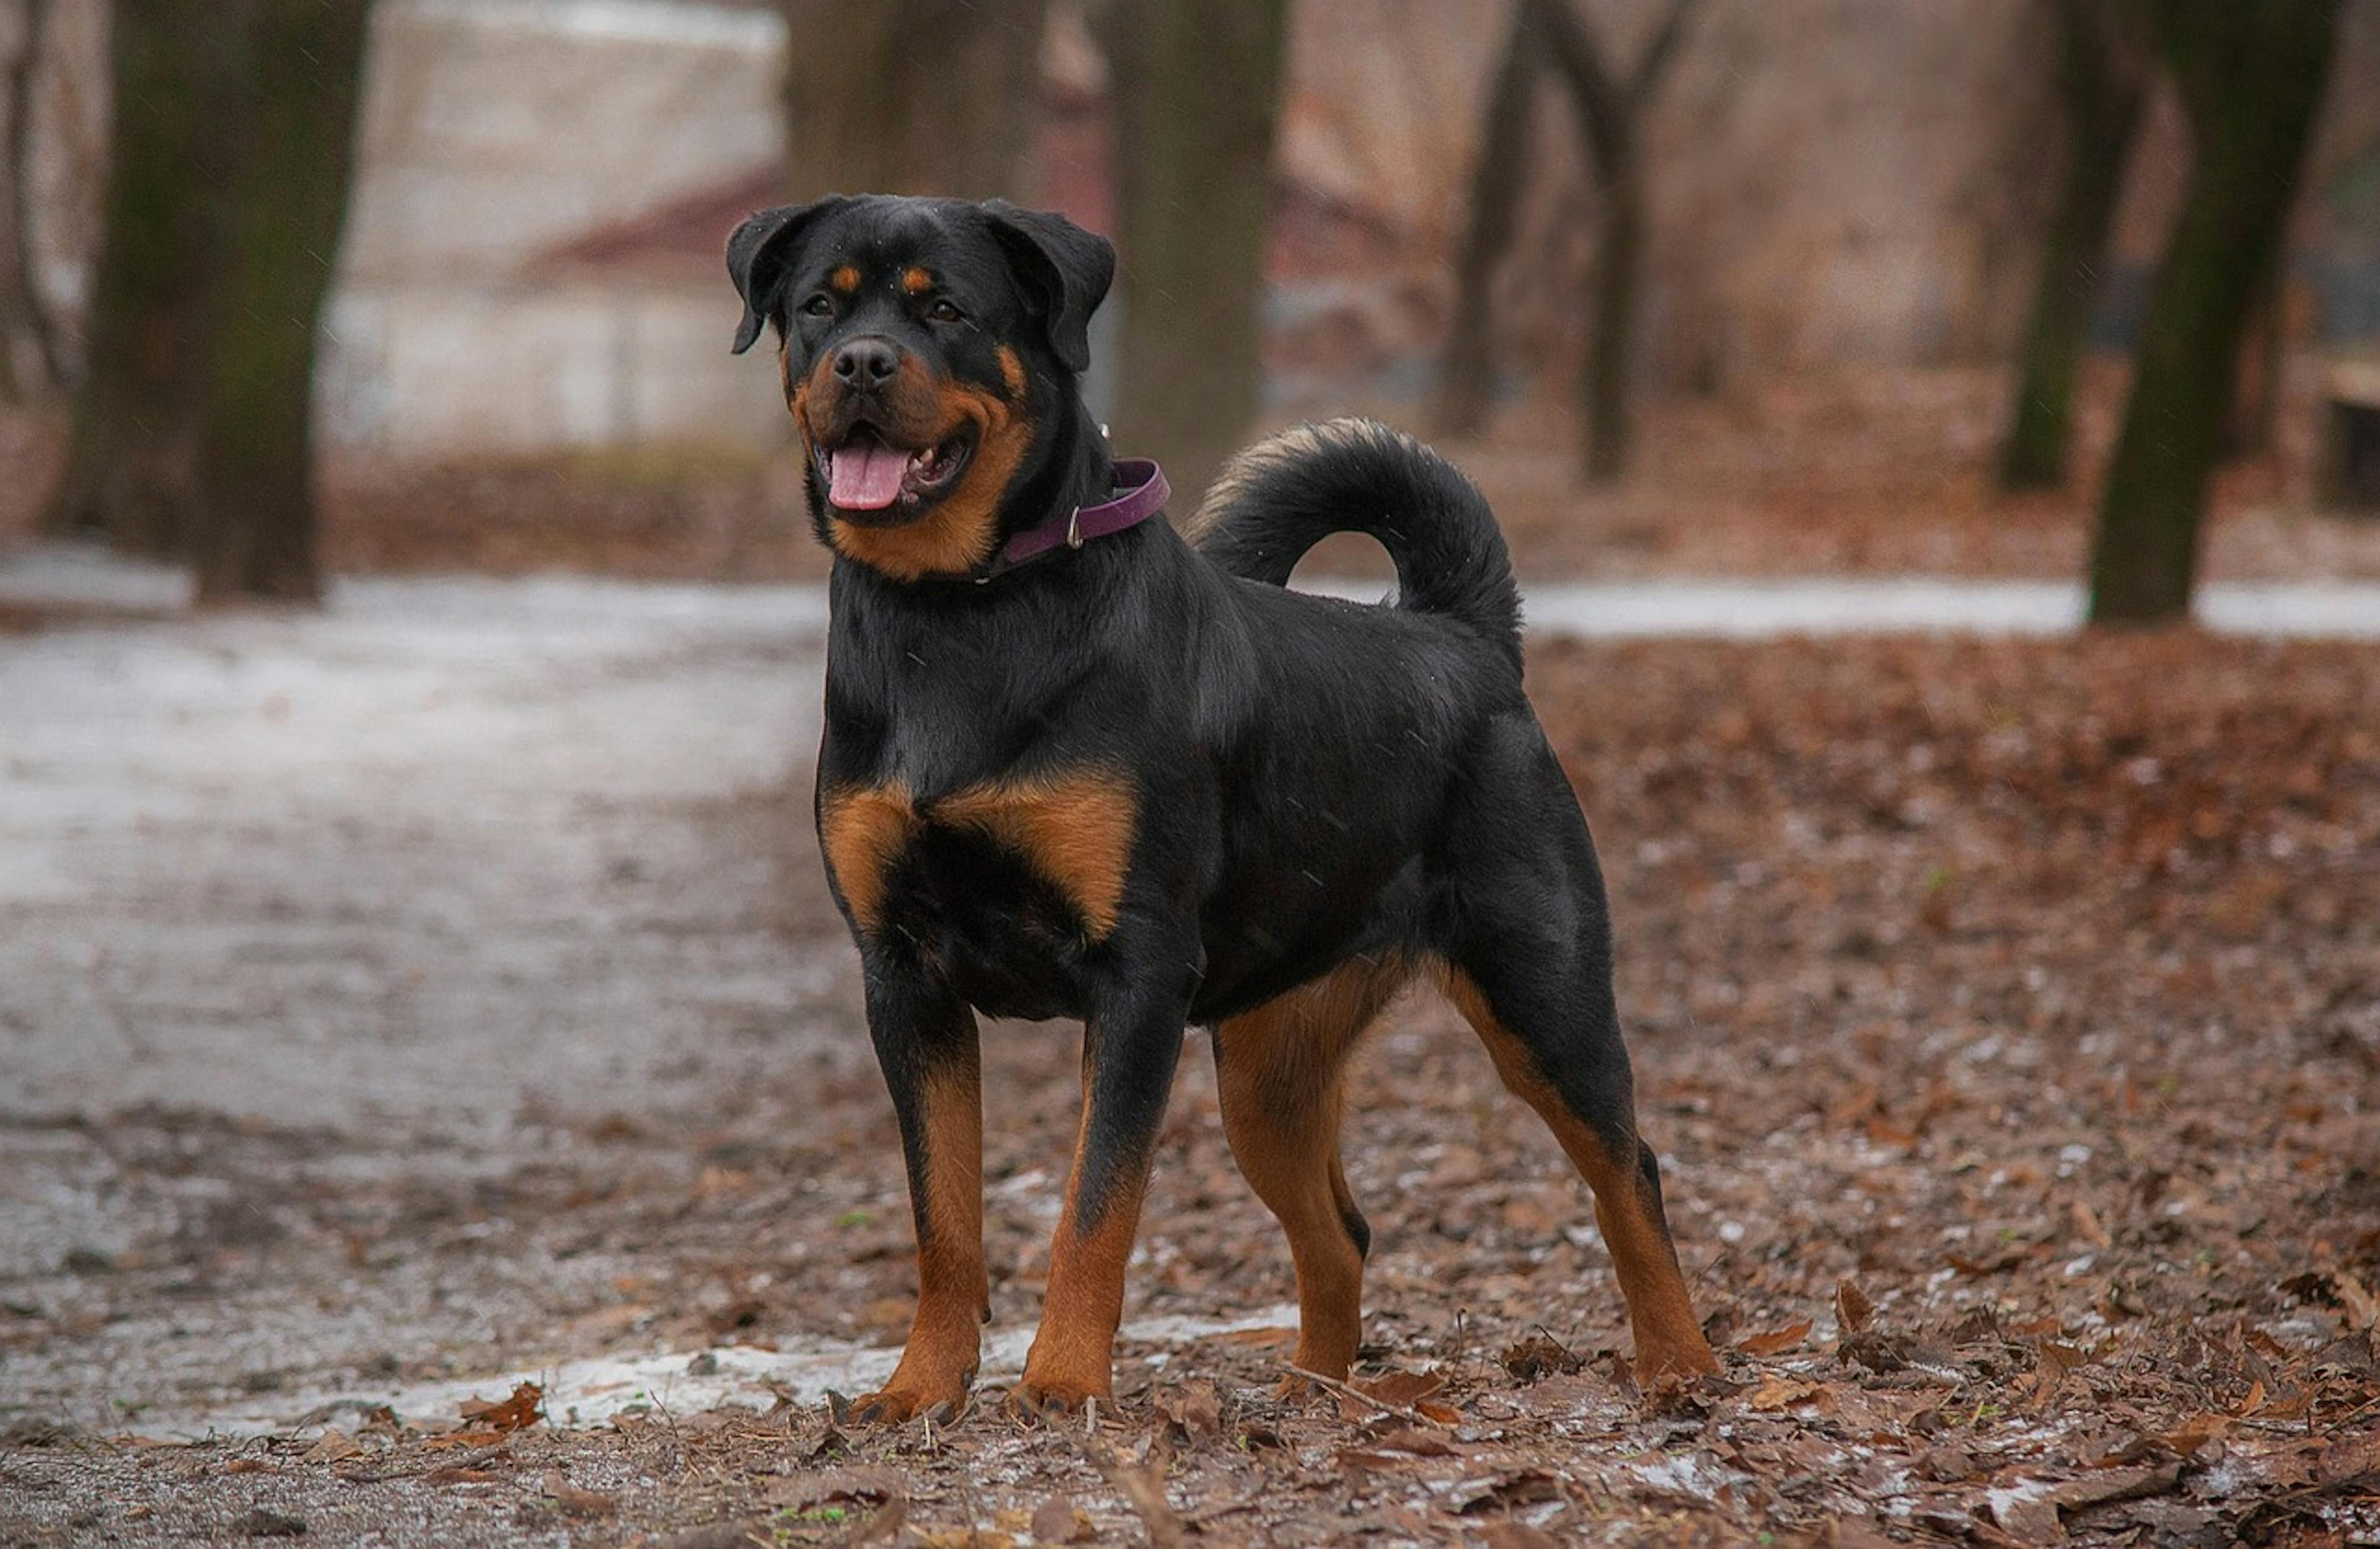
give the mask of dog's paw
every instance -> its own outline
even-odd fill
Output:
[[[1011,1390],[1004,1406],[1013,1416],[1029,1421],[1055,1420],[1081,1413],[1095,1399],[1103,1411],[1112,1407],[1111,1391],[1107,1384],[1046,1377],[1037,1378],[1029,1373]]]
[[[1274,1385],[1271,1396],[1276,1402],[1286,1404],[1300,1404],[1328,1395],[1329,1391],[1324,1385],[1300,1372],[1292,1372],[1280,1379]],[[1299,1360],[1296,1364],[1307,1371],[1317,1371]]]
[[[844,1419],[854,1425],[897,1425],[921,1415],[939,1424],[952,1423],[965,1411],[970,1398],[965,1384],[941,1390],[895,1384],[853,1400]]]
[[[1648,1386],[1660,1382],[1686,1383],[1718,1371],[1718,1362],[1707,1344],[1698,1336],[1690,1342],[1682,1341],[1652,1348],[1640,1347],[1635,1363],[1635,1376],[1640,1385]]]

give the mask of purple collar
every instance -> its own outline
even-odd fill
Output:
[[[1127,458],[1115,461],[1112,473],[1119,494],[1104,503],[1075,507],[1062,518],[1056,517],[1013,533],[985,572],[974,578],[979,584],[1060,547],[1078,549],[1090,540],[1123,531],[1162,512],[1171,495],[1170,485],[1156,461],[1143,458]]]

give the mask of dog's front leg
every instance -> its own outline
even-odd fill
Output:
[[[1133,1248],[1146,1185],[1183,1042],[1187,1011],[1186,993],[1152,994],[1147,986],[1118,986],[1087,1019],[1083,1064],[1084,1105],[1070,1182],[1052,1244],[1043,1315],[1012,1403],[1028,1412],[1079,1409],[1087,1399],[1111,1397],[1112,1347],[1121,1316],[1125,1268]]]
[[[870,1031],[899,1121],[917,1241],[919,1296],[908,1341],[888,1385],[855,1403],[851,1418],[860,1421],[900,1421],[920,1412],[947,1419],[963,1408],[979,1361],[980,1325],[990,1313],[982,1235],[980,1053],[974,1012],[950,990],[911,965],[893,966],[880,959],[868,964],[866,1000]]]

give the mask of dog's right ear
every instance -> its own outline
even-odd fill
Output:
[[[725,254],[728,271],[744,302],[744,314],[733,342],[732,353],[742,354],[757,340],[767,321],[775,314],[777,295],[803,229],[818,218],[851,201],[836,194],[805,205],[779,207],[753,213],[730,235]]]

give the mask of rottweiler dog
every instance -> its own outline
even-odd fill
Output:
[[[1655,1153],[1639,1136],[1613,988],[1612,938],[1598,864],[1575,798],[1524,694],[1518,592],[1496,521],[1477,489],[1430,449],[1378,423],[1349,420],[1295,429],[1241,454],[1184,533],[1154,514],[1162,480],[1116,460],[1079,395],[1091,319],[1113,276],[1111,246],[1059,216],[994,202],[841,196],[754,214],[730,238],[727,265],[745,303],[737,351],[774,326],[817,533],[835,556],[815,818],[831,885],[864,962],[866,1015],[902,1134],[917,1248],[918,1304],[898,1370],[852,1410],[862,1421],[958,1411],[968,1399],[990,1303],[981,1238],[981,1112],[978,1015],[1083,1021],[1083,1107],[1037,1336],[1012,1403],[1031,1412],[1108,1398],[1127,1262],[1185,1027],[1211,1029],[1222,1117],[1236,1162],[1288,1237],[1301,1311],[1295,1365],[1342,1378],[1358,1351],[1360,1284],[1370,1237],[1338,1154],[1344,1070],[1365,1029],[1409,978],[1434,979],[1478,1033],[1504,1083],[1539,1113],[1591,1187],[1646,1378],[1713,1370],[1667,1229]],[[1339,530],[1372,534],[1394,559],[1401,599],[1364,606],[1288,591],[1291,567],[1318,538]]]

